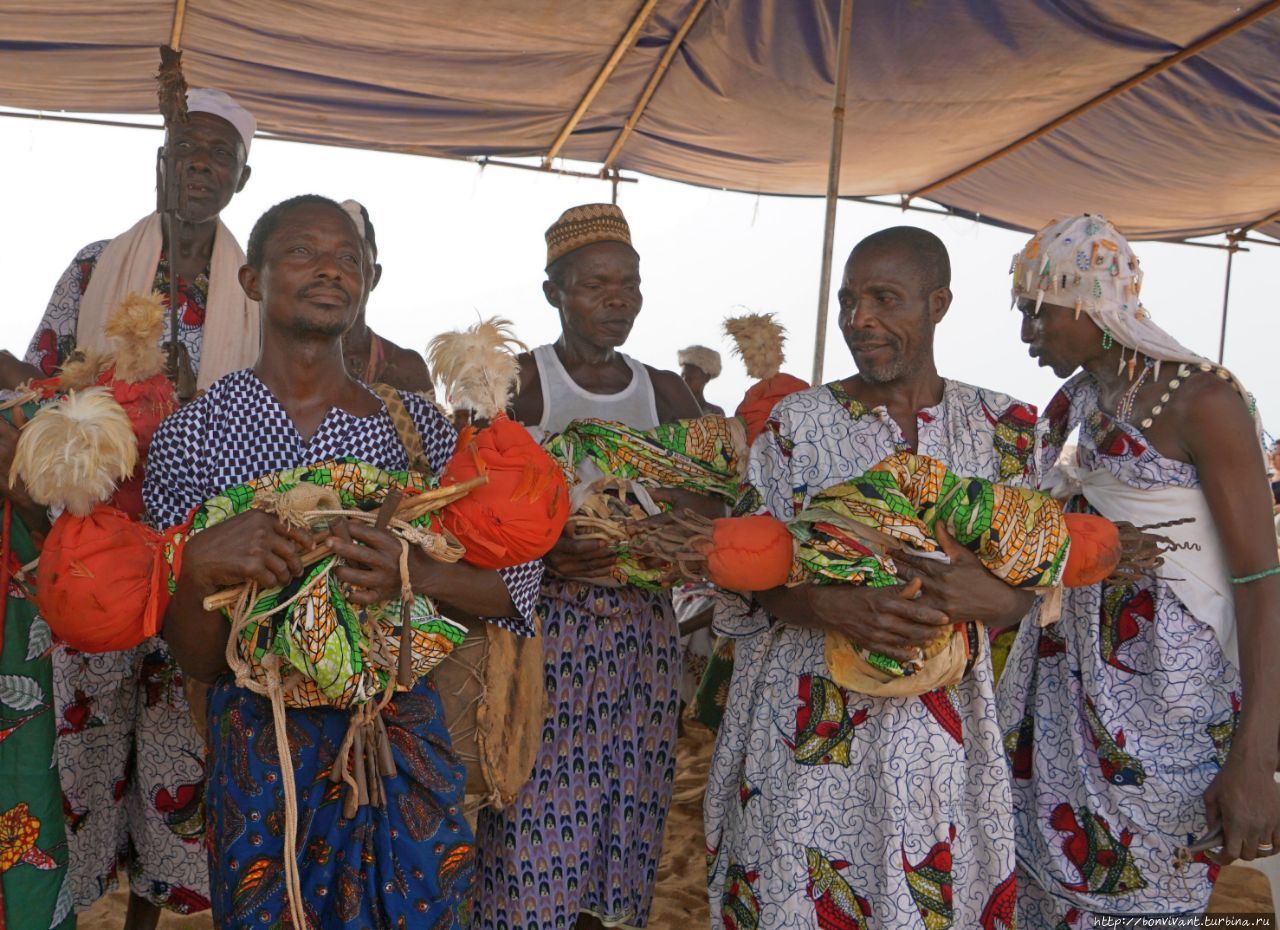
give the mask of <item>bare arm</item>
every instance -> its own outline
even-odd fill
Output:
[[[388,377],[383,379],[399,390],[411,391],[435,397],[435,389],[428,366],[422,356],[412,350],[395,347],[392,363],[389,367]]]
[[[673,372],[648,368],[654,389],[655,399],[659,421],[665,423],[680,419],[696,418],[702,415],[701,408],[689,387],[678,375]]]
[[[1280,575],[1232,586],[1244,696],[1240,718],[1227,762],[1205,796],[1211,824],[1221,821],[1226,839],[1223,852],[1230,858],[1254,859],[1258,845],[1280,846],[1280,795],[1274,782],[1280,736],[1280,677],[1274,673],[1280,661]],[[1228,383],[1203,377],[1187,384],[1178,408],[1179,441],[1196,466],[1231,576],[1244,578],[1277,565],[1270,491],[1253,421],[1240,397]]]
[[[26,363],[4,350],[0,350],[0,390],[12,390],[27,380],[43,378],[43,374],[36,366]]]

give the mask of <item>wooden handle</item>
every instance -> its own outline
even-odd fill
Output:
[[[221,590],[204,598],[202,605],[205,611],[213,611],[233,607],[251,587],[251,581]],[[301,562],[304,568],[313,565],[332,553],[327,544],[323,541],[302,555]]]

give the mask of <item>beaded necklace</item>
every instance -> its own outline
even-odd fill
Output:
[[[1148,358],[1141,373],[1126,391],[1117,407],[1116,419],[1128,423],[1132,413],[1134,403],[1141,388],[1154,366]]]

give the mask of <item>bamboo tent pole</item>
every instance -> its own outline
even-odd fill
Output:
[[[688,14],[669,43],[631,113],[616,137],[603,163],[602,174],[612,169],[615,161],[643,114],[689,32],[706,4],[707,0],[695,0]]]
[[[616,44],[609,57],[559,132],[543,159],[544,167],[550,167],[552,161],[556,158],[593,101],[612,75],[626,52],[634,43],[640,31],[647,21],[658,0],[644,0],[643,4],[622,36]]]
[[[832,138],[829,165],[821,265],[812,374],[812,384],[821,384],[824,359],[836,216],[838,200],[844,130],[846,96],[851,48],[851,32],[853,0],[841,0],[838,43],[836,59],[836,84],[832,115]]]
[[[181,39],[184,25],[186,8],[187,4],[186,0],[175,0],[174,14],[169,42],[169,47],[176,51],[180,50],[181,46]]]
[[[1234,256],[1238,247],[1233,243],[1228,249],[1221,318],[1219,350],[1217,360],[1219,365],[1223,365],[1230,292]]]
[[[1079,105],[1030,133],[966,166],[905,195],[905,202],[920,197],[963,178],[1005,156],[1017,151],[1106,102],[1187,59],[1196,56],[1208,48],[1280,9],[1280,0],[1269,0],[1248,13],[1210,33],[1178,52],[1169,56],[1117,85]]]

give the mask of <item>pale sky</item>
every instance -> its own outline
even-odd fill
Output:
[[[467,325],[479,316],[506,315],[529,345],[552,341],[559,331],[555,313],[542,298],[545,229],[567,206],[610,199],[608,183],[493,166],[258,139],[252,147],[250,182],[222,217],[244,245],[253,222],[267,207],[290,196],[308,192],[363,201],[375,224],[384,276],[369,305],[369,324],[392,340],[419,351],[439,332]],[[823,215],[822,200],[733,194],[641,177],[638,184],[621,184],[618,195],[642,261],[644,308],[624,351],[654,366],[675,369],[678,348],[697,342],[720,350],[725,373],[706,390],[709,399],[733,410],[749,382],[719,328],[724,317],[747,311],[776,311],[789,331],[787,371],[810,378]],[[80,247],[126,230],[152,208],[158,132],[0,118],[9,221],[0,231],[0,276],[9,281],[0,346],[22,355],[58,278]],[[1049,370],[1037,368],[1018,339],[1018,316],[1009,310],[1009,263],[1027,237],[974,222],[842,202],[839,208],[825,380],[852,373],[852,363],[835,325],[834,293],[845,255],[860,238],[880,228],[905,223],[929,228],[943,239],[952,254],[954,305],[938,331],[936,356],[941,374],[1007,392],[1043,407],[1058,384]],[[1173,244],[1136,243],[1145,272],[1143,296],[1155,319],[1187,346],[1216,358],[1226,252]],[[1225,362],[1254,394],[1274,432],[1280,409],[1274,317],[1280,308],[1280,248],[1257,246],[1235,258]]]

